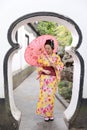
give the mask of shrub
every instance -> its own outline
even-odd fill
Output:
[[[70,101],[72,93],[72,82],[66,81],[60,81],[59,85],[58,86],[58,90],[59,94],[65,98],[65,99]]]

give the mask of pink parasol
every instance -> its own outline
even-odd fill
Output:
[[[44,35],[37,37],[37,38],[30,42],[28,46],[25,51],[24,55],[25,61],[29,64],[33,66],[38,66],[37,60],[39,55],[40,56],[41,54],[45,54],[46,53],[44,47],[44,45],[47,39],[52,39],[54,42],[54,50],[52,51],[56,52],[58,48],[58,43],[55,37],[50,35]]]

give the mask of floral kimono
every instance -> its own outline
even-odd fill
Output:
[[[36,113],[45,117],[52,117],[53,115],[54,108],[55,94],[56,90],[58,86],[58,82],[60,81],[60,73],[63,68],[63,63],[62,63],[60,58],[57,54],[53,53],[51,57],[48,56],[48,58],[46,55],[42,55],[38,60],[38,64],[42,66],[42,67],[40,67],[38,68],[38,72],[40,75],[40,90],[39,97],[37,105]],[[49,75],[43,73],[42,70],[45,69],[44,67],[48,67],[49,69],[51,67],[49,61],[50,60],[54,65],[55,63],[56,68],[57,69],[55,69],[53,74],[49,74]]]

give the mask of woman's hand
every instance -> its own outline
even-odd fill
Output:
[[[50,61],[50,66],[51,66],[55,69],[57,69],[55,64],[51,62]]]
[[[50,64],[50,66],[51,66],[55,69],[57,69],[55,64],[53,63],[48,59],[48,60]]]
[[[41,71],[49,75],[51,72],[48,70],[44,70],[43,68],[43,71]]]

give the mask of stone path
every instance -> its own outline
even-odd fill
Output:
[[[17,107],[22,113],[22,114],[19,130],[68,130],[64,121],[63,114],[63,113],[65,109],[61,103],[56,99],[55,104],[54,114],[55,116],[55,120],[51,122],[52,121],[48,122],[45,122],[43,118],[44,117],[41,117],[35,114],[35,111],[38,98],[39,90],[39,81],[37,80],[36,79],[37,74],[36,71],[34,72],[25,80],[21,84],[21,85],[14,90],[14,95],[15,103]]]

